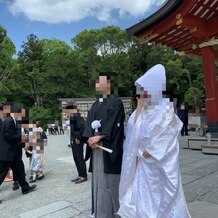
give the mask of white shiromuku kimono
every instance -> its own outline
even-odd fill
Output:
[[[149,106],[142,108],[141,112],[136,121],[135,120],[136,112],[133,112],[128,122],[126,138],[124,144],[123,150],[124,148],[121,176],[119,191],[119,195],[120,207],[117,214],[124,218],[190,218],[185,199],[182,186],[179,167],[179,149],[178,136],[182,127],[182,123],[174,112],[173,103],[166,99],[162,98],[158,104]],[[145,159],[142,155],[145,150],[152,156]]]

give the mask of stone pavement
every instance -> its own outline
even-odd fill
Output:
[[[90,174],[87,182],[77,185],[72,183],[70,179],[77,176],[71,153],[71,149],[67,147],[68,139],[69,136],[65,135],[55,136],[48,136],[49,143],[45,150],[46,155],[45,174],[45,178],[41,181],[37,181],[37,190],[27,195],[22,195],[20,190],[12,191],[12,183],[3,183],[0,189],[0,198],[3,199],[3,204],[0,205],[0,218],[40,218],[89,218],[91,208],[90,193]],[[199,151],[184,149],[187,138],[183,136],[180,140],[181,142],[180,161],[182,178],[185,194],[190,212],[193,218],[218,218],[218,156],[214,155],[204,155]],[[27,171],[27,179],[28,177],[28,160],[24,155],[23,159],[24,159]]]

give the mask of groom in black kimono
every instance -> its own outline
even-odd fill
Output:
[[[102,96],[92,106],[90,110],[85,124],[85,128],[82,136],[87,139],[88,147],[87,145],[86,161],[90,156],[90,170],[92,173],[92,215],[96,218],[113,218],[119,207],[118,192],[120,178],[122,159],[124,131],[124,121],[125,117],[124,108],[121,100],[117,97],[110,94],[111,84],[109,75],[105,74],[101,74],[96,82],[96,91],[100,92]],[[99,145],[112,150],[112,154],[99,148]],[[94,127],[93,121],[100,123],[98,127]]]

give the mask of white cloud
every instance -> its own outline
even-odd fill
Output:
[[[68,23],[75,22],[84,18],[92,16],[102,21],[110,22],[113,20],[112,13],[114,10],[118,11],[120,17],[125,18],[126,15],[130,15],[136,17],[144,17],[145,13],[154,5],[161,5],[165,0],[105,0],[12,0],[11,4],[9,8],[13,15],[22,14],[26,16],[29,20],[34,21],[40,21],[48,23],[57,23],[66,22]]]

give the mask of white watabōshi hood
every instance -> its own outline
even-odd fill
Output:
[[[159,64],[157,64],[151,68],[142,76],[135,81],[135,86],[138,88],[143,89],[148,92],[148,95],[150,95],[151,103],[154,104],[159,104],[162,100],[162,92],[165,91],[166,91],[166,80],[165,69],[163,65]]]

